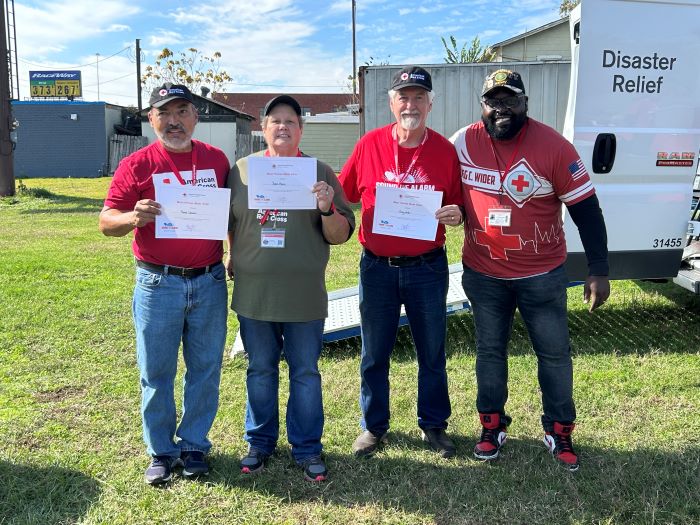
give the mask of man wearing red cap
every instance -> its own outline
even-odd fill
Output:
[[[107,236],[124,236],[134,231],[133,251],[136,261],[136,282],[133,299],[133,311],[142,394],[143,437],[152,460],[145,474],[146,483],[156,485],[171,481],[174,467],[182,466],[185,478],[201,476],[209,473],[205,457],[212,445],[207,437],[218,408],[220,374],[226,334],[227,291],[221,241],[194,239],[156,239],[154,222],[161,205],[155,201],[155,183],[224,187],[230,164],[222,151],[192,138],[198,118],[192,95],[186,86],[166,83],[153,91],[150,100],[149,121],[157,137],[156,141],[122,160],[114,175],[99,221],[100,230]],[[174,397],[174,387],[179,349],[181,342],[186,369],[183,384],[184,389],[182,417],[178,425]]]
[[[564,203],[578,228],[588,261],[589,275],[584,286],[584,298],[593,310],[605,302],[609,294],[606,228],[595,191],[585,168],[574,147],[553,129],[528,117],[524,82],[518,73],[499,69],[486,77],[482,91],[482,121],[460,129],[451,139],[459,155],[466,220],[463,253],[463,287],[471,304],[476,332],[477,407],[482,427],[481,437],[474,450],[474,455],[481,460],[497,459],[511,421],[504,408],[507,398],[507,350],[515,309],[519,309],[538,359],[538,378],[542,393],[544,440],[551,453],[572,472],[580,467],[570,439],[576,415],[573,399],[573,375],[567,319],[567,278],[563,265],[567,256],[561,209]]]
[[[396,339],[401,308],[404,304],[416,350],[418,365],[418,388],[417,413],[424,440],[443,457],[452,457],[456,448],[445,432],[451,412],[447,381],[445,345],[446,329],[446,301],[449,273],[445,248],[445,225],[458,226],[462,221],[458,166],[453,146],[446,139],[426,126],[426,120],[432,107],[433,94],[431,76],[424,68],[407,66],[394,76],[389,94],[389,103],[396,122],[368,133],[357,143],[339,178],[350,201],[362,203],[359,239],[363,247],[360,265],[359,291],[362,340],[360,401],[363,431],[352,446],[356,456],[370,456],[385,442],[390,420],[389,401],[390,397],[389,374],[390,358]],[[430,239],[407,236],[398,231],[389,233],[375,229],[375,214],[387,212],[378,208],[378,192],[387,192],[393,188],[404,188],[408,190],[440,192],[440,206],[435,213],[436,233]]]

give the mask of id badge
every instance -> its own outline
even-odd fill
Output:
[[[497,208],[493,209],[488,209],[488,225],[493,226],[509,227],[511,224],[511,208]]]
[[[285,244],[285,229],[274,228],[270,229],[261,229],[261,248],[284,248]]]

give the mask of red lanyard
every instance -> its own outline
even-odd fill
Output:
[[[418,159],[422,149],[427,140],[428,134],[428,129],[426,128],[421,142],[414,152],[410,163],[403,175],[398,181],[399,185],[403,183],[406,178],[407,178]],[[392,135],[396,176],[398,177],[400,173],[398,154],[398,141],[396,129],[397,124],[394,124],[391,131]]]
[[[512,167],[520,146],[525,135],[528,127],[528,123],[527,121],[524,127],[519,134],[517,143],[514,150],[510,160],[506,166],[503,173],[500,172],[500,168],[498,160],[495,149],[493,138],[489,135],[491,148],[498,173],[499,171],[501,186],[499,189],[499,194],[503,194],[503,183],[508,173]]]
[[[159,147],[158,149],[166,161],[168,165],[172,172],[182,185],[187,185],[174,163],[168,152],[164,147],[162,143],[161,144],[159,140]],[[196,173],[197,151],[196,147],[194,142],[192,142],[191,156],[192,162],[192,186],[196,186]]]
[[[278,212],[278,210],[274,210],[266,209],[263,214],[263,215],[260,220],[260,222],[261,226],[265,224],[270,214],[272,210],[276,216]],[[297,150],[296,158],[297,157],[301,157],[303,156],[300,150]],[[270,153],[268,149],[265,153],[265,157],[270,157]]]

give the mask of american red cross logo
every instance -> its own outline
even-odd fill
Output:
[[[491,226],[486,223],[484,230],[474,230],[476,244],[485,246],[489,251],[491,259],[499,259],[508,260],[508,258],[506,250],[521,250],[522,247],[520,235],[503,234],[503,227],[497,226]]]
[[[516,180],[511,180],[511,184],[516,187],[516,191],[520,193],[522,193],[524,189],[530,186],[530,182],[526,180],[523,174],[519,174]]]

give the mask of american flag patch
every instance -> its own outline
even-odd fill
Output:
[[[586,169],[583,163],[580,158],[568,165],[568,170],[571,174],[573,179],[576,180],[585,174],[586,174]]]

